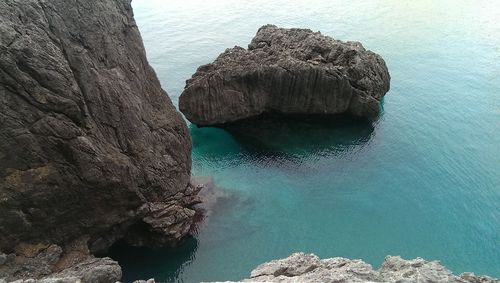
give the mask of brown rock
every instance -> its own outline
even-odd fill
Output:
[[[140,222],[148,226],[157,211],[151,207],[162,206],[171,214],[183,214],[171,226],[165,225],[156,230],[164,243],[174,243],[186,234],[187,229],[178,229],[181,221],[183,227],[190,226],[192,210],[189,202],[183,201],[184,194],[188,189],[191,164],[191,139],[184,121],[162,89],[153,69],[148,64],[140,35],[133,16],[129,0],[57,0],[49,1],[27,0],[2,0],[0,4],[0,109],[0,251],[11,252],[16,243],[53,243],[63,246],[87,234],[92,252],[105,249],[115,241],[125,236],[133,225]]]

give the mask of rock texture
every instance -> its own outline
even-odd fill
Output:
[[[197,189],[189,184],[191,163],[191,139],[185,122],[172,104],[147,61],[141,38],[133,17],[129,0],[1,0],[0,8],[0,253],[14,253],[17,246],[25,243],[46,245],[53,244],[63,247],[78,238],[84,237],[92,252],[103,251],[118,239],[124,238],[133,244],[161,245],[173,244],[189,231],[195,213],[192,206],[199,201],[196,195]]]
[[[83,247],[81,242],[70,252],[64,252],[60,246],[39,244],[33,245],[25,244],[19,245],[16,249],[16,254],[5,255],[7,259],[4,263],[0,264],[0,282],[39,282],[72,282],[113,283],[121,279],[122,274],[121,269],[117,262],[107,258],[95,258],[89,254],[85,244]]]
[[[313,254],[296,253],[287,258],[278,260],[262,264],[252,271],[249,279],[243,280],[243,282],[409,282],[424,282],[428,283],[435,282],[459,283],[500,282],[500,279],[495,279],[485,276],[476,276],[471,273],[464,273],[459,276],[454,275],[437,261],[429,261],[419,258],[411,260],[405,260],[398,256],[387,256],[384,262],[379,270],[373,270],[372,266],[360,260],[352,260],[338,257],[321,260]]]
[[[247,49],[236,46],[223,52],[213,63],[199,67],[195,74],[186,82],[186,86],[180,98],[180,109],[191,122],[199,126],[219,125],[233,122],[271,112],[286,114],[349,114],[371,120],[377,117],[380,112],[380,101],[389,89],[390,78],[385,62],[379,55],[367,50],[358,42],[343,42],[307,29],[283,29],[269,24],[260,28]]]

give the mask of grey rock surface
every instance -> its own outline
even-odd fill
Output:
[[[54,282],[114,283],[121,279],[122,274],[121,269],[117,262],[109,258],[97,258],[91,255],[83,241],[79,241],[78,245],[74,245],[72,250],[63,251],[61,247],[53,244],[51,245],[37,244],[35,245],[23,244],[17,246],[15,253],[9,254],[8,259],[4,264],[0,266],[0,281],[25,283],[30,282],[41,282],[45,283]]]
[[[270,112],[285,114],[348,114],[372,120],[380,114],[380,101],[389,89],[390,76],[384,61],[380,56],[366,49],[358,42],[343,42],[307,29],[283,29],[269,24],[260,28],[246,50],[238,46],[225,50],[213,63],[201,66],[186,83],[185,89],[180,97],[180,109],[189,121],[199,126],[221,125],[253,117]]]
[[[83,283],[87,282],[92,283],[113,283],[119,281],[123,275],[120,267],[117,262],[109,258],[94,258],[92,257],[58,273],[53,274],[48,277],[43,279],[42,282],[52,282],[60,280],[70,280],[79,279]]]
[[[53,243],[61,246],[85,234],[92,252],[104,250],[119,238],[131,239],[134,244],[158,244],[173,244],[188,232],[194,212],[191,206],[197,202],[196,191],[189,185],[191,162],[191,139],[185,122],[172,104],[146,59],[144,47],[128,0],[1,0],[0,6],[0,251],[10,253],[18,243]],[[136,230],[151,232],[153,236],[146,240],[146,235],[134,236]]]
[[[45,277],[36,279],[32,278],[19,279],[12,281],[3,279],[4,282],[27,283],[114,283],[119,281],[122,275],[120,267],[117,262],[109,258],[92,258],[59,273],[55,273]],[[3,281],[0,278],[0,283]]]
[[[500,280],[485,276],[477,276],[471,273],[464,273],[459,276],[454,275],[437,261],[429,261],[419,258],[411,260],[405,260],[398,256],[387,256],[379,270],[374,270],[372,266],[360,260],[353,260],[337,257],[320,260],[315,254],[296,253],[284,259],[270,261],[259,266],[251,272],[250,278],[241,282],[409,282],[424,282],[429,283],[433,282],[470,283],[489,282],[487,283],[500,282]]]

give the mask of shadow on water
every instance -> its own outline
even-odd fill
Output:
[[[144,280],[154,278],[156,282],[184,282],[182,278],[185,269],[195,260],[199,247],[199,242],[198,238],[201,230],[205,229],[209,222],[211,217],[217,217],[221,215],[228,214],[237,210],[243,210],[253,206],[252,200],[247,199],[219,187],[215,187],[214,180],[210,177],[196,177],[196,182],[205,184],[205,186],[200,193],[203,202],[197,205],[196,209],[201,212],[200,217],[191,229],[191,236],[187,236],[176,247],[153,248],[137,247],[133,247],[122,241],[118,242],[111,247],[108,253],[100,256],[107,256],[119,262],[123,273],[122,282],[128,283],[139,279]],[[238,240],[245,236],[239,229],[235,234],[226,236],[225,240]],[[234,223],[230,225],[235,228],[238,223]],[[236,222],[240,220],[235,219]]]
[[[201,128],[191,125],[191,131],[194,142],[194,153],[201,157],[225,157],[237,154],[243,154],[258,157],[300,158],[316,154],[343,152],[348,151],[354,147],[368,143],[373,135],[374,125],[370,122],[343,115],[286,115],[268,114],[241,121],[235,124],[225,125],[220,128]]]
[[[209,161],[207,166],[215,167],[226,166],[231,163],[240,164],[246,157],[258,162],[274,160],[273,166],[286,167],[289,163],[293,164],[299,159],[324,153],[334,154],[348,151],[352,148],[368,143],[372,137],[374,128],[371,123],[344,116],[291,116],[265,115],[250,120],[246,120],[230,126],[201,128],[191,125],[191,132],[193,139],[193,155],[200,164],[204,160]],[[108,256],[118,261],[123,268],[123,282],[131,282],[138,279],[154,278],[159,282],[179,282],[183,276],[184,269],[190,265],[196,256],[199,245],[196,235],[185,240],[175,248],[161,248],[155,249],[131,247],[123,243],[116,244],[110,250]],[[231,213],[246,213],[250,207],[254,207],[254,199],[235,194],[230,194],[220,188],[207,197],[210,208],[200,225],[201,230],[209,218]],[[247,227],[244,231],[240,229],[228,233],[223,241],[238,240],[253,232],[251,227]],[[233,217],[235,223],[226,226],[237,228],[240,217]],[[296,168],[292,168],[295,175],[299,173]],[[217,243],[217,239],[212,239],[212,244]]]
[[[154,249],[148,248],[128,246],[126,243],[120,242],[112,246],[107,256],[118,261],[122,268],[123,275],[122,282],[132,282],[139,279],[146,280],[150,278],[155,278],[157,282],[178,282],[177,279],[185,266],[189,264],[194,258],[198,245],[198,241],[193,237],[189,237],[177,246],[172,248],[158,248]]]

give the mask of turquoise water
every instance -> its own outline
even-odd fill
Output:
[[[198,66],[210,62],[224,49],[235,45],[246,46],[260,25],[271,23],[284,27],[305,27],[342,40],[358,40],[385,59],[392,77],[391,88],[383,104],[384,111],[379,121],[371,125],[356,123],[313,124],[308,122],[266,127],[258,134],[254,132],[236,136],[219,129],[190,127],[193,138],[193,174],[212,177],[224,194],[213,213],[195,235],[178,248],[152,251],[141,249],[118,250],[115,255],[124,266],[125,280],[154,277],[159,281],[197,282],[203,280],[233,280],[248,277],[250,270],[260,263],[299,251],[311,252],[323,257],[339,256],[362,259],[378,267],[387,254],[440,260],[455,273],[467,271],[500,277],[500,4],[496,1],[319,1],[182,1],[134,0],[135,16],[145,42],[148,57],[164,87],[176,105],[185,83]]]

